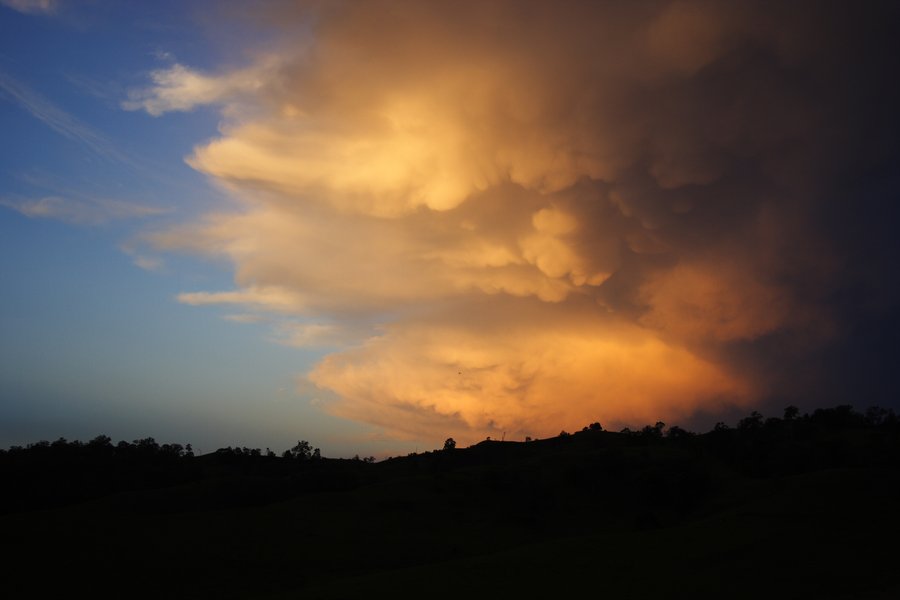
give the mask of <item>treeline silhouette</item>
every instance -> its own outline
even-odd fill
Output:
[[[817,469],[854,466],[900,465],[900,420],[892,410],[873,406],[861,414],[847,404],[800,415],[797,407],[787,407],[782,418],[765,417],[755,411],[732,427],[720,422],[711,431],[700,434],[661,422],[638,429],[609,432],[595,422],[572,434],[562,431],[558,437],[520,442],[485,441],[460,451],[452,437],[445,442],[444,449],[382,460],[382,474],[436,472],[485,464],[494,465],[544,454],[577,453],[600,449],[609,451],[602,457],[607,467],[622,461],[621,450],[660,447],[682,451],[680,462],[692,465],[704,459],[722,462],[742,474],[756,477],[795,474]],[[269,448],[225,447],[203,456],[195,456],[191,444],[158,443],[152,437],[114,444],[107,435],[101,435],[89,441],[41,441],[0,451],[0,476],[14,492],[0,497],[0,510],[5,512],[61,506],[117,492],[162,488],[207,478],[227,478],[248,480],[246,493],[230,492],[227,502],[241,504],[265,502],[301,491],[351,489],[365,480],[361,466],[376,462],[374,458],[323,459],[319,450],[303,439],[279,455]],[[583,466],[574,461],[569,471],[576,473],[596,466],[586,454]],[[525,473],[520,483],[524,486],[538,483]]]
[[[269,501],[289,493],[314,488],[328,489],[346,487],[339,469],[329,469],[336,477],[326,477],[321,470],[302,469],[304,462],[322,461],[320,450],[303,439],[279,455],[268,449],[229,446],[203,456],[195,456],[191,444],[159,443],[152,437],[115,443],[107,435],[100,435],[87,442],[60,438],[52,442],[45,440],[0,451],[0,478],[12,492],[0,496],[0,513],[63,506],[121,492],[148,490],[179,485],[205,479],[231,479],[246,482],[249,494],[233,489],[214,503],[243,504]],[[290,476],[278,487],[259,480],[285,477]]]
[[[0,506],[5,548],[18,558],[7,565],[13,575],[33,558],[68,573],[67,586],[120,592],[126,584],[129,596],[202,598],[291,597],[422,597],[424,588],[435,598],[492,593],[528,596],[557,594],[560,580],[595,586],[600,576],[607,594],[618,597],[717,597],[725,589],[729,597],[900,597],[891,554],[880,553],[878,541],[900,534],[900,420],[891,409],[840,406],[804,413],[790,406],[778,418],[752,413],[731,426],[720,423],[707,432],[696,433],[660,422],[637,429],[606,431],[599,422],[550,438],[515,442],[487,440],[462,449],[449,437],[440,449],[383,460],[326,458],[305,439],[284,451],[233,446],[198,456],[189,445],[160,444],[151,438],[115,443],[104,435],[87,442],[59,440],[0,450]],[[97,563],[120,580],[91,577]],[[20,591],[34,597],[35,579],[27,579]],[[172,559],[171,548],[184,548],[191,558]],[[527,572],[521,582],[507,575]]]

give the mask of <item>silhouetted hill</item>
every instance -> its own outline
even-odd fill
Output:
[[[0,452],[0,474],[5,484],[2,505],[7,588],[20,595],[86,591],[132,597],[233,598],[482,597],[489,594],[533,597],[587,590],[616,597],[898,597],[900,590],[893,552],[881,544],[900,534],[900,424],[892,412],[873,409],[860,415],[846,406],[801,415],[789,408],[782,419],[752,414],[731,428],[719,423],[711,432],[695,434],[659,423],[636,431],[606,432],[597,423],[571,434],[526,442],[485,441],[468,448],[451,448],[377,462],[323,458],[305,441],[280,456],[256,449],[230,448],[194,457],[189,446],[161,445],[149,438],[115,445],[103,435],[90,442],[44,442]],[[33,570],[52,576],[28,577]]]

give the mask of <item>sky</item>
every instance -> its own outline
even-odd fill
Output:
[[[900,408],[897,379],[900,152],[897,3],[437,1],[120,3],[110,1],[0,0],[0,447],[65,436],[189,442],[204,452],[229,444],[283,450],[305,438],[329,456],[394,455],[440,447],[447,436],[465,445],[484,439],[546,437],[598,421],[611,430],[661,421],[699,429],[755,411],[777,416],[790,403],[806,410],[839,404]]]

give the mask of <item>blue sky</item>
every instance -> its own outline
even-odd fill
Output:
[[[227,444],[284,449],[306,438],[333,456],[379,450],[361,437],[365,427],[326,415],[309,405],[311,396],[297,393],[296,378],[318,355],[272,342],[264,325],[226,322],[218,310],[202,310],[176,302],[177,294],[195,289],[230,287],[231,271],[228,264],[180,255],[144,256],[135,249],[141,233],[194,215],[221,199],[218,191],[182,160],[195,144],[215,135],[218,116],[209,108],[159,119],[120,108],[127,89],[145,83],[148,72],[176,59],[203,66],[221,55],[203,37],[203,27],[193,15],[204,8],[200,3],[118,3],[59,5],[54,12],[28,14],[0,6],[0,128],[6,141],[0,147],[0,331],[0,446],[61,437],[87,439],[104,432],[117,440],[153,436],[160,440],[187,442],[208,451]],[[43,217],[14,210],[49,198],[53,212]]]

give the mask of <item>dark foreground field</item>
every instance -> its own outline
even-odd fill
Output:
[[[104,437],[87,444],[56,442],[0,453],[4,597],[91,596],[177,598],[375,598],[554,597],[573,594],[615,598],[900,598],[900,426],[892,414],[874,410],[863,416],[841,407],[784,419],[746,418],[736,428],[719,427],[701,436],[652,426],[638,432],[605,432],[596,427],[569,435],[524,443],[484,442],[470,448],[438,451],[380,462],[316,459],[301,451],[294,459],[232,449],[194,458],[179,447],[157,445],[151,441],[113,446]]]

